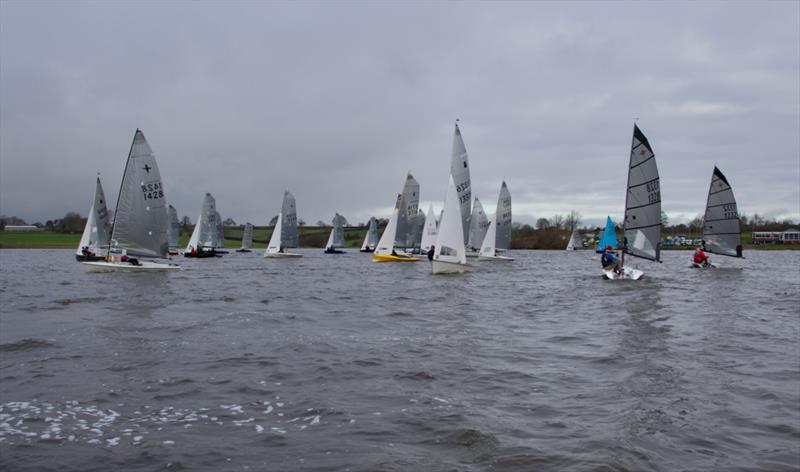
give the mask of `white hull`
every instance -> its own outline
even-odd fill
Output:
[[[621,275],[611,270],[603,270],[605,277],[611,280],[618,280],[622,279],[639,280],[644,274],[644,272],[640,270],[628,267],[624,267]]]
[[[467,263],[449,262],[438,260],[432,260],[432,274],[454,274],[477,270],[477,266]]]
[[[272,253],[268,252],[264,254],[264,258],[299,258],[304,256],[301,254],[286,252],[280,252]]]
[[[709,262],[705,265],[696,263],[692,260],[689,267],[692,268],[709,269],[718,267],[715,263],[711,262]]]
[[[128,262],[86,261],[81,263],[85,265],[87,272],[143,272],[166,271],[173,271],[180,270],[180,266],[172,264],[162,263],[147,261],[139,261],[139,265],[134,265]]]
[[[512,261],[515,259],[514,258],[506,256],[498,256],[500,255],[490,256],[481,255],[477,257],[481,261]]]

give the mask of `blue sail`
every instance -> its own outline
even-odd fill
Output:
[[[606,218],[607,220],[606,226],[601,238],[596,249],[596,253],[602,253],[606,247],[611,246],[615,250],[617,250],[617,242],[615,228],[611,219],[610,216]]]

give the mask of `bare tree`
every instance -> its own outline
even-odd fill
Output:
[[[578,211],[572,210],[567,216],[565,220],[565,228],[570,230],[571,232],[578,228],[582,222],[582,216]]]
[[[551,225],[550,221],[546,218],[539,218],[536,223],[536,229],[541,230],[550,229]]]
[[[557,230],[559,230],[563,228],[565,223],[564,216],[559,214],[555,214],[551,219],[552,227]]]

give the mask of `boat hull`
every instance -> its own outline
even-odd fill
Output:
[[[466,251],[465,256],[468,258],[479,258],[479,252],[477,251]]]
[[[345,254],[346,252],[341,250],[335,249],[325,249],[324,252],[326,254]]]
[[[91,261],[105,261],[105,256],[90,255],[76,254],[76,260],[80,262]]]
[[[607,279],[612,280],[639,280],[644,274],[644,272],[640,270],[628,267],[624,267],[622,273],[618,273],[612,270],[603,270],[604,275]]]
[[[246,253],[253,252],[249,249],[239,249],[234,252],[242,253]]]
[[[504,261],[509,262],[514,260],[514,258],[506,256],[498,256],[500,255],[491,256],[479,255],[478,258],[481,261]]]
[[[409,255],[381,255],[373,253],[372,258],[373,262],[415,262],[420,259]]]
[[[432,260],[432,274],[455,274],[468,272],[476,270],[477,266],[467,263],[450,262],[438,260]]]
[[[365,253],[373,253],[374,251],[374,249],[372,248],[368,248],[364,249],[360,249],[360,252]]]
[[[139,272],[176,271],[182,269],[177,265],[153,262],[149,261],[139,261],[138,265],[134,265],[128,262],[90,261],[82,262],[86,267],[87,272]]]
[[[269,253],[269,252],[264,254],[264,258],[275,258],[279,259],[286,258],[299,258],[303,256],[302,254],[293,253],[285,252],[281,252]]]
[[[709,269],[715,268],[719,267],[714,263],[709,261],[706,265],[696,263],[692,260],[691,262],[690,260],[690,268]]]

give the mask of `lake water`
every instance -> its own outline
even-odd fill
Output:
[[[462,276],[431,276],[428,260],[412,264],[375,264],[364,254],[329,255],[308,248],[300,260],[265,260],[259,251],[211,260],[179,259],[184,271],[167,274],[89,274],[74,260],[72,251],[1,250],[0,264],[0,470],[147,470],[558,471],[796,470],[800,469],[800,251],[748,252],[745,260],[715,257],[723,269],[688,269],[689,252],[664,252],[664,263],[635,262],[647,275],[640,282],[606,282],[590,252],[514,251],[514,263],[481,263],[479,272]]]

